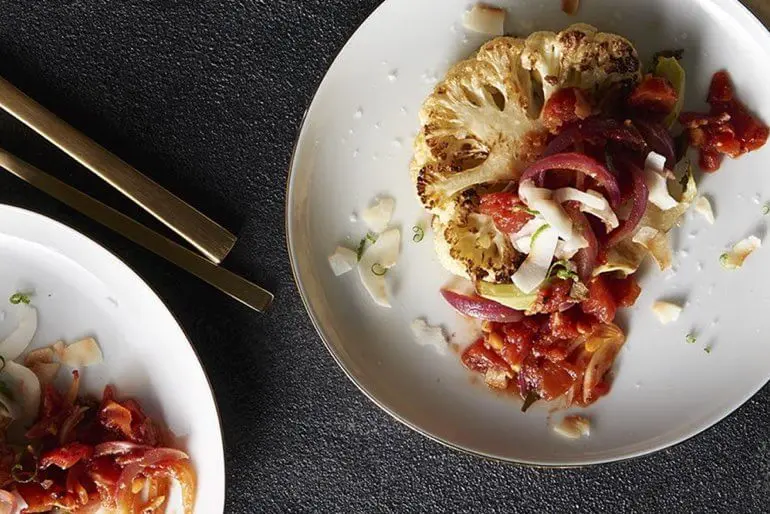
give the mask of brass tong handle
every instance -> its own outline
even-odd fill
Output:
[[[31,128],[81,164],[116,188],[181,236],[215,263],[221,262],[233,247],[237,238],[221,226],[86,136],[75,129],[19,90],[0,76],[0,107]]]
[[[223,268],[159,234],[132,219],[38,169],[4,150],[0,148],[0,166],[20,178],[76,210],[194,275],[255,310],[262,312],[272,303],[273,296],[270,292]]]

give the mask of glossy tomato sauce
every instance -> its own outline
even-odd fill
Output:
[[[553,280],[548,287],[542,289],[533,310],[537,313],[514,323],[485,323],[484,335],[463,352],[462,361],[465,366],[474,371],[485,374],[491,371],[494,376],[506,376],[509,380],[486,384],[499,389],[507,389],[524,397],[533,391],[542,400],[552,400],[564,394],[582,376],[587,363],[575,357],[575,343],[594,332],[601,323],[612,323],[618,308],[633,305],[641,290],[633,276],[618,278],[601,275],[588,282],[588,297],[580,304],[570,304],[569,294],[572,281],[560,279]],[[592,399],[597,398],[609,391],[609,382],[602,380],[593,392]]]

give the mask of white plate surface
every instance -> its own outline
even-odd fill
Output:
[[[15,291],[33,291],[32,304],[38,309],[39,326],[31,348],[46,346],[60,339],[70,343],[82,337],[92,336],[97,339],[104,355],[104,364],[81,369],[81,391],[99,397],[105,385],[114,384],[119,398],[136,398],[149,415],[166,423],[179,439],[180,444],[190,455],[198,477],[198,494],[195,513],[222,513],[224,505],[224,463],[221,433],[217,410],[209,384],[195,353],[176,321],[155,293],[132,271],[114,255],[81,234],[46,217],[15,207],[0,204],[0,296],[9,296]],[[6,301],[7,307],[1,307],[0,337],[4,337],[16,327],[15,311]],[[60,371],[57,381],[62,388],[72,381],[67,371]]]
[[[610,394],[585,411],[594,420],[592,437],[578,441],[563,440],[546,428],[549,413],[544,407],[521,414],[515,401],[473,384],[453,351],[441,352],[415,344],[408,324],[418,316],[448,327],[462,346],[473,337],[437,293],[448,277],[436,260],[429,236],[420,245],[411,242],[411,226],[424,217],[408,175],[412,139],[418,128],[417,111],[426,96],[452,63],[471,54],[487,38],[463,30],[462,14],[472,4],[466,0],[388,0],[361,26],[334,62],[309,109],[297,146],[287,192],[287,234],[294,272],[309,313],[329,349],[354,382],[381,407],[412,428],[449,445],[493,458],[547,465],[579,465],[618,460],[658,450],[688,438],[723,418],[757,392],[770,377],[770,315],[769,247],[759,250],[740,271],[730,273],[720,269],[718,257],[726,246],[752,233],[765,238],[768,218],[761,215],[761,204],[770,200],[770,149],[766,148],[735,161],[727,161],[719,173],[703,177],[699,186],[712,200],[718,221],[712,226],[690,213],[674,238],[677,255],[674,274],[645,270],[642,297],[623,317],[630,337],[617,362],[617,376]],[[540,29],[558,30],[580,20],[623,35],[633,42],[646,62],[656,50],[684,47],[688,82],[686,108],[704,110],[707,85],[716,70],[728,68],[741,98],[766,121],[770,121],[770,66],[770,36],[756,19],[735,0],[584,0],[578,16],[570,18],[559,10],[560,1],[492,1],[508,10],[506,31],[519,36]],[[326,258],[340,242],[354,248],[366,228],[350,221],[350,213],[361,212],[378,193],[392,196],[398,200],[394,220],[404,234],[400,262],[388,275],[394,295],[392,310],[375,307],[354,272],[335,279]],[[662,298],[686,301],[684,313],[677,323],[662,327],[649,310],[653,301]],[[697,344],[685,344],[689,331],[698,334]]]

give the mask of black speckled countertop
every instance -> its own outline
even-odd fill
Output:
[[[728,419],[690,441],[647,458],[586,469],[542,470],[485,461],[446,449],[398,424],[368,401],[341,373],[311,326],[293,282],[284,243],[284,188],[293,141],[306,105],[334,56],[380,0],[1,0],[0,5],[0,74],[80,129],[241,236],[226,265],[275,291],[277,299],[269,315],[255,314],[151,254],[5,174],[0,174],[0,202],[22,206],[70,224],[119,255],[157,291],[189,335],[210,376],[221,413],[226,451],[228,513],[292,511],[338,512],[465,511],[504,512],[769,512],[770,503],[770,389],[766,387]],[[157,223],[50,145],[5,115],[0,115],[0,146],[158,229]],[[749,1],[760,12],[768,13],[767,0]]]

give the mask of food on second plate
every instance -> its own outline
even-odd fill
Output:
[[[482,336],[462,353],[462,363],[483,375],[489,387],[513,391],[524,399],[524,410],[537,400],[559,400],[565,405],[588,406],[610,390],[613,361],[626,340],[624,332],[614,322],[617,309],[633,305],[641,291],[634,274],[648,253],[663,270],[673,265],[669,233],[695,200],[697,189],[691,167],[669,131],[680,119],[690,141],[713,161],[712,150],[731,135],[739,148],[728,155],[756,149],[767,139],[761,125],[737,99],[724,74],[716,74],[709,97],[714,111],[708,115],[681,114],[686,76],[678,61],[682,52],[660,52],[648,74],[644,73],[634,45],[620,35],[603,33],[586,24],[575,24],[558,33],[537,31],[526,38],[500,37],[484,44],[473,57],[454,65],[424,103],[420,116],[422,127],[416,139],[411,174],[419,200],[431,214],[438,260],[452,273],[473,282],[475,293],[442,290],[443,297],[460,313],[482,321]],[[677,317],[668,311],[666,322]]]
[[[174,482],[180,484],[183,512],[192,514],[195,497],[195,474],[187,454],[173,447],[173,434],[145,414],[139,403],[131,399],[119,399],[111,386],[106,387],[100,400],[79,394],[81,370],[72,370],[72,383],[64,393],[57,390],[52,382],[62,366],[83,368],[101,363],[104,357],[95,338],[85,338],[68,345],[60,341],[50,346],[27,352],[23,365],[16,362],[30,344],[37,328],[37,310],[30,303],[29,295],[18,293],[11,297],[19,323],[17,329],[0,344],[0,512],[76,512],[157,513],[166,511]]]

